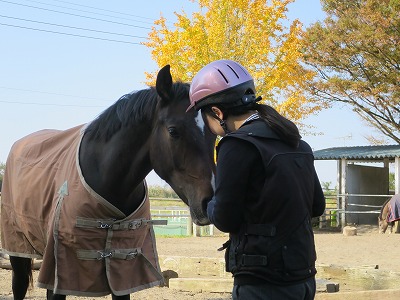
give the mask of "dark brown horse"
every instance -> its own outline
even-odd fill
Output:
[[[158,260],[145,257],[146,252],[156,254],[155,245],[146,246],[147,236],[150,240],[155,237],[151,225],[149,207],[147,203],[145,178],[152,169],[166,181],[189,207],[193,221],[200,226],[209,224],[205,208],[213,193],[213,153],[215,136],[204,127],[200,113],[193,111],[184,113],[189,104],[189,84],[179,82],[173,83],[168,65],[158,72],[156,86],[123,96],[94,120],[81,129],[81,136],[75,156],[81,179],[63,183],[58,179],[64,163],[75,164],[63,150],[57,150],[63,158],[53,162],[50,170],[46,171],[29,162],[16,174],[12,162],[26,160],[12,149],[7,163],[3,189],[2,210],[2,242],[4,252],[9,254],[13,271],[13,287],[14,299],[24,299],[30,280],[32,258],[43,256],[43,264],[39,277],[51,277],[55,284],[41,286],[47,289],[47,299],[63,299],[71,293],[63,289],[52,289],[66,277],[66,281],[85,276],[83,271],[75,272],[73,264],[61,269],[45,271],[43,265],[52,265],[68,257],[81,259],[87,265],[78,270],[87,270],[89,278],[94,266],[107,272],[105,286],[110,285],[108,294],[112,293],[112,299],[129,299],[130,289],[126,294],[114,288],[110,282],[114,280],[116,287],[123,278],[139,281],[137,290],[151,287],[155,281],[150,284],[142,283],[140,278],[145,267],[151,267],[152,273],[145,275],[156,279],[159,274]],[[13,228],[14,223],[23,223],[19,216],[27,214],[43,205],[38,194],[43,189],[52,191],[45,205],[53,210],[36,217],[40,222],[45,223],[43,228],[39,228],[45,238],[37,239],[44,247],[34,248],[32,234],[39,226],[28,226],[26,231]],[[62,246],[67,239],[76,244],[82,235],[88,240],[97,240],[89,234],[99,232],[106,237],[102,250],[77,250]],[[70,199],[81,180],[89,194],[102,201],[94,208],[87,207],[84,199]],[[28,202],[8,196],[19,194],[13,187],[18,178],[26,177],[23,169],[31,169],[35,177],[17,187],[22,190],[34,185],[27,193]],[[36,144],[36,148],[29,149],[30,144],[22,138],[16,148],[23,143],[27,153],[47,151],[49,157],[55,156],[46,147],[48,140],[54,141],[53,132],[44,131],[37,134],[47,136],[47,140]],[[21,253],[3,246],[10,244],[12,235],[21,236],[32,249],[32,253]],[[142,248],[110,250],[113,242],[112,238],[119,238],[119,242],[131,241],[136,244],[143,244]],[[81,204],[91,217],[64,218],[63,213],[68,210],[74,212]],[[142,262],[141,267],[130,279],[124,270],[133,261]],[[113,279],[107,278],[116,260],[122,260]],[[109,218],[98,220],[93,216],[100,207]],[[61,231],[63,222],[75,225],[70,233]],[[148,217],[128,221],[128,216],[140,213]],[[10,208],[14,205],[23,207],[24,211],[18,215]],[[146,235],[146,241],[139,240],[141,229]],[[55,136],[63,136],[64,131],[56,131]],[[84,295],[86,291],[79,291],[71,294]],[[6,232],[10,227],[16,234]],[[44,158],[38,165],[46,163]],[[50,274],[58,274],[55,279]],[[45,181],[46,187],[40,185]]]

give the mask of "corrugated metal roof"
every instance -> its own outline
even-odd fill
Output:
[[[381,160],[385,158],[393,159],[396,157],[400,157],[400,145],[385,145],[381,146],[367,146],[345,147],[338,147],[330,148],[314,151],[314,156],[316,160],[333,160],[346,159],[351,160],[374,161]]]

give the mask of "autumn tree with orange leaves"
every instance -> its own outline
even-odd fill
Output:
[[[344,104],[355,112],[370,125],[380,131],[386,139],[382,140],[373,136],[366,137],[373,144],[390,141],[400,145],[400,0],[321,0],[322,6],[327,16],[323,22],[317,22],[308,28],[304,36],[304,62],[318,74],[310,84],[312,93],[322,101],[330,105],[336,103]]]
[[[258,95],[262,96],[265,102],[275,107],[278,111],[298,124],[308,115],[316,113],[321,107],[313,98],[305,94],[304,83],[311,80],[315,74],[311,71],[304,69],[300,63],[302,42],[302,25],[297,19],[290,24],[286,16],[288,4],[295,0],[271,0],[267,1],[251,0],[198,0],[199,11],[194,13],[189,17],[185,12],[175,13],[177,20],[172,28],[168,27],[167,20],[163,17],[156,21],[155,25],[149,35],[149,40],[143,44],[152,49],[152,57],[160,67],[170,63],[172,73],[175,78],[189,83],[196,72],[210,62],[220,59],[231,59],[237,61],[249,70],[255,80]],[[156,73],[147,73],[148,84],[154,83]]]

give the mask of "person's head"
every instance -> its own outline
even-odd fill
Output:
[[[256,93],[253,79],[246,69],[236,62],[229,60],[217,60],[203,67],[195,76],[192,81],[189,94],[191,103],[187,110],[193,109],[201,110],[204,119],[209,127],[213,125],[206,121],[212,118],[218,120],[224,131],[228,133],[227,125],[225,122],[232,113],[238,115],[245,114],[254,103],[261,99],[256,99],[255,95]]]
[[[218,60],[208,64],[199,71],[193,78],[190,88],[190,101],[191,103],[187,110],[189,110],[194,107],[197,111],[198,110],[211,105],[221,105],[228,108],[246,105],[252,102],[255,102],[255,89],[254,80],[245,68],[236,62],[229,60]]]
[[[191,84],[189,93],[190,99],[190,105],[187,110],[194,109],[201,110],[205,122],[211,130],[218,134],[223,135],[233,129],[227,127],[229,120],[246,116],[252,113],[258,112],[261,118],[268,123],[273,130],[286,142],[294,146],[298,144],[300,137],[297,127],[293,123],[282,116],[270,106],[256,103],[262,99],[256,96],[256,91],[253,78],[245,68],[237,62],[230,60],[218,60],[208,64],[199,71],[194,77]]]

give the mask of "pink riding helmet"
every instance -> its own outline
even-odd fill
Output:
[[[199,71],[194,77],[191,84],[189,93],[190,101],[190,105],[186,111],[188,111],[194,107],[197,110],[211,104],[222,104],[229,107],[244,105],[255,101],[255,88],[253,79],[246,69],[238,63],[231,60],[218,60],[208,64]]]

